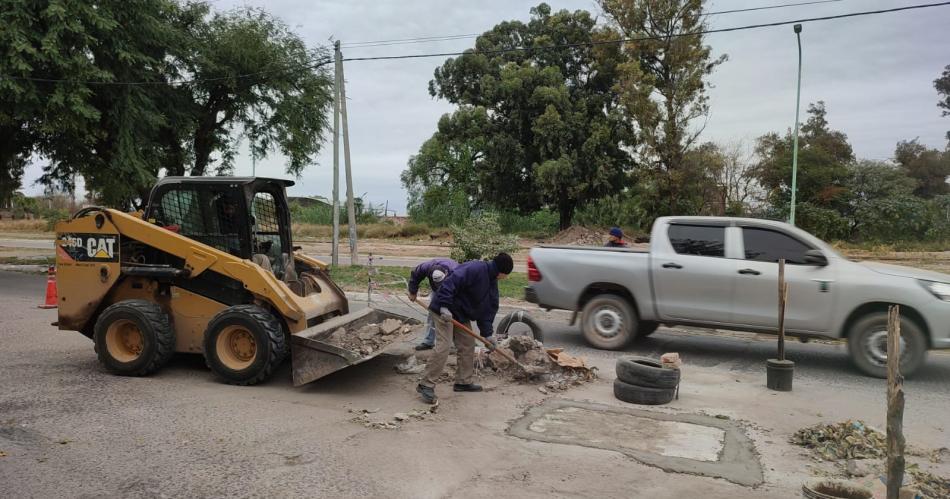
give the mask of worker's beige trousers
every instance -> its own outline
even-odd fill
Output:
[[[454,341],[457,352],[457,363],[455,383],[460,384],[468,384],[472,382],[474,367],[474,353],[475,339],[454,328],[452,322],[444,320],[441,315],[430,311],[430,315],[436,328],[436,339],[433,351],[429,358],[425,373],[420,383],[426,386],[434,387],[444,370],[450,347]],[[470,328],[470,324],[462,324]]]

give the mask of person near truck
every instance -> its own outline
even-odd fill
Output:
[[[408,283],[408,297],[411,301],[416,302],[419,286],[423,280],[428,279],[430,287],[432,291],[431,296],[434,297],[444,279],[452,273],[459,265],[456,261],[448,258],[436,258],[422,263],[415,267],[411,273]],[[430,316],[427,321],[427,334],[421,343],[414,348],[419,351],[432,349],[435,341],[436,331],[434,323]]]
[[[436,381],[443,373],[450,346],[454,342],[457,352],[457,368],[453,390],[457,392],[481,392],[483,387],[473,383],[475,339],[453,327],[454,320],[469,328],[472,320],[477,323],[480,334],[489,340],[492,336],[494,319],[499,307],[498,280],[506,279],[513,269],[512,257],[505,253],[500,253],[490,261],[471,261],[461,264],[444,281],[430,302],[429,314],[436,328],[437,339],[422,379],[416,389],[426,403],[435,403],[437,399],[435,392]]]
[[[628,247],[628,243],[624,239],[624,235],[622,231],[619,227],[612,227],[609,232],[609,238],[604,247],[619,247],[623,248]]]

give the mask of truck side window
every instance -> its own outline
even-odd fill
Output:
[[[672,224],[668,230],[668,236],[675,251],[679,254],[716,257],[724,257],[725,227],[719,226],[708,226],[694,225]]]
[[[743,233],[745,259],[766,262],[777,262],[783,258],[790,264],[805,264],[804,253],[812,248],[796,239],[780,232],[768,229],[745,227]]]

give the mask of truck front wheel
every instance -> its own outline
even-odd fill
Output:
[[[856,367],[867,375],[879,378],[887,378],[887,333],[888,315],[884,312],[878,312],[867,315],[855,322],[850,331],[848,338],[848,349],[851,358]],[[900,347],[901,351],[900,371],[902,375],[909,377],[924,364],[926,358],[927,344],[926,337],[917,324],[906,317],[901,317],[900,323],[901,335]]]
[[[590,300],[583,308],[582,328],[585,339],[597,349],[615,350],[622,349],[637,335],[638,318],[630,305],[623,297],[612,294],[601,294]]]

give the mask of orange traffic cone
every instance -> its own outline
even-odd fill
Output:
[[[39,305],[38,308],[47,309],[57,308],[58,297],[55,273],[55,266],[50,266],[48,270],[48,274],[45,303]]]

